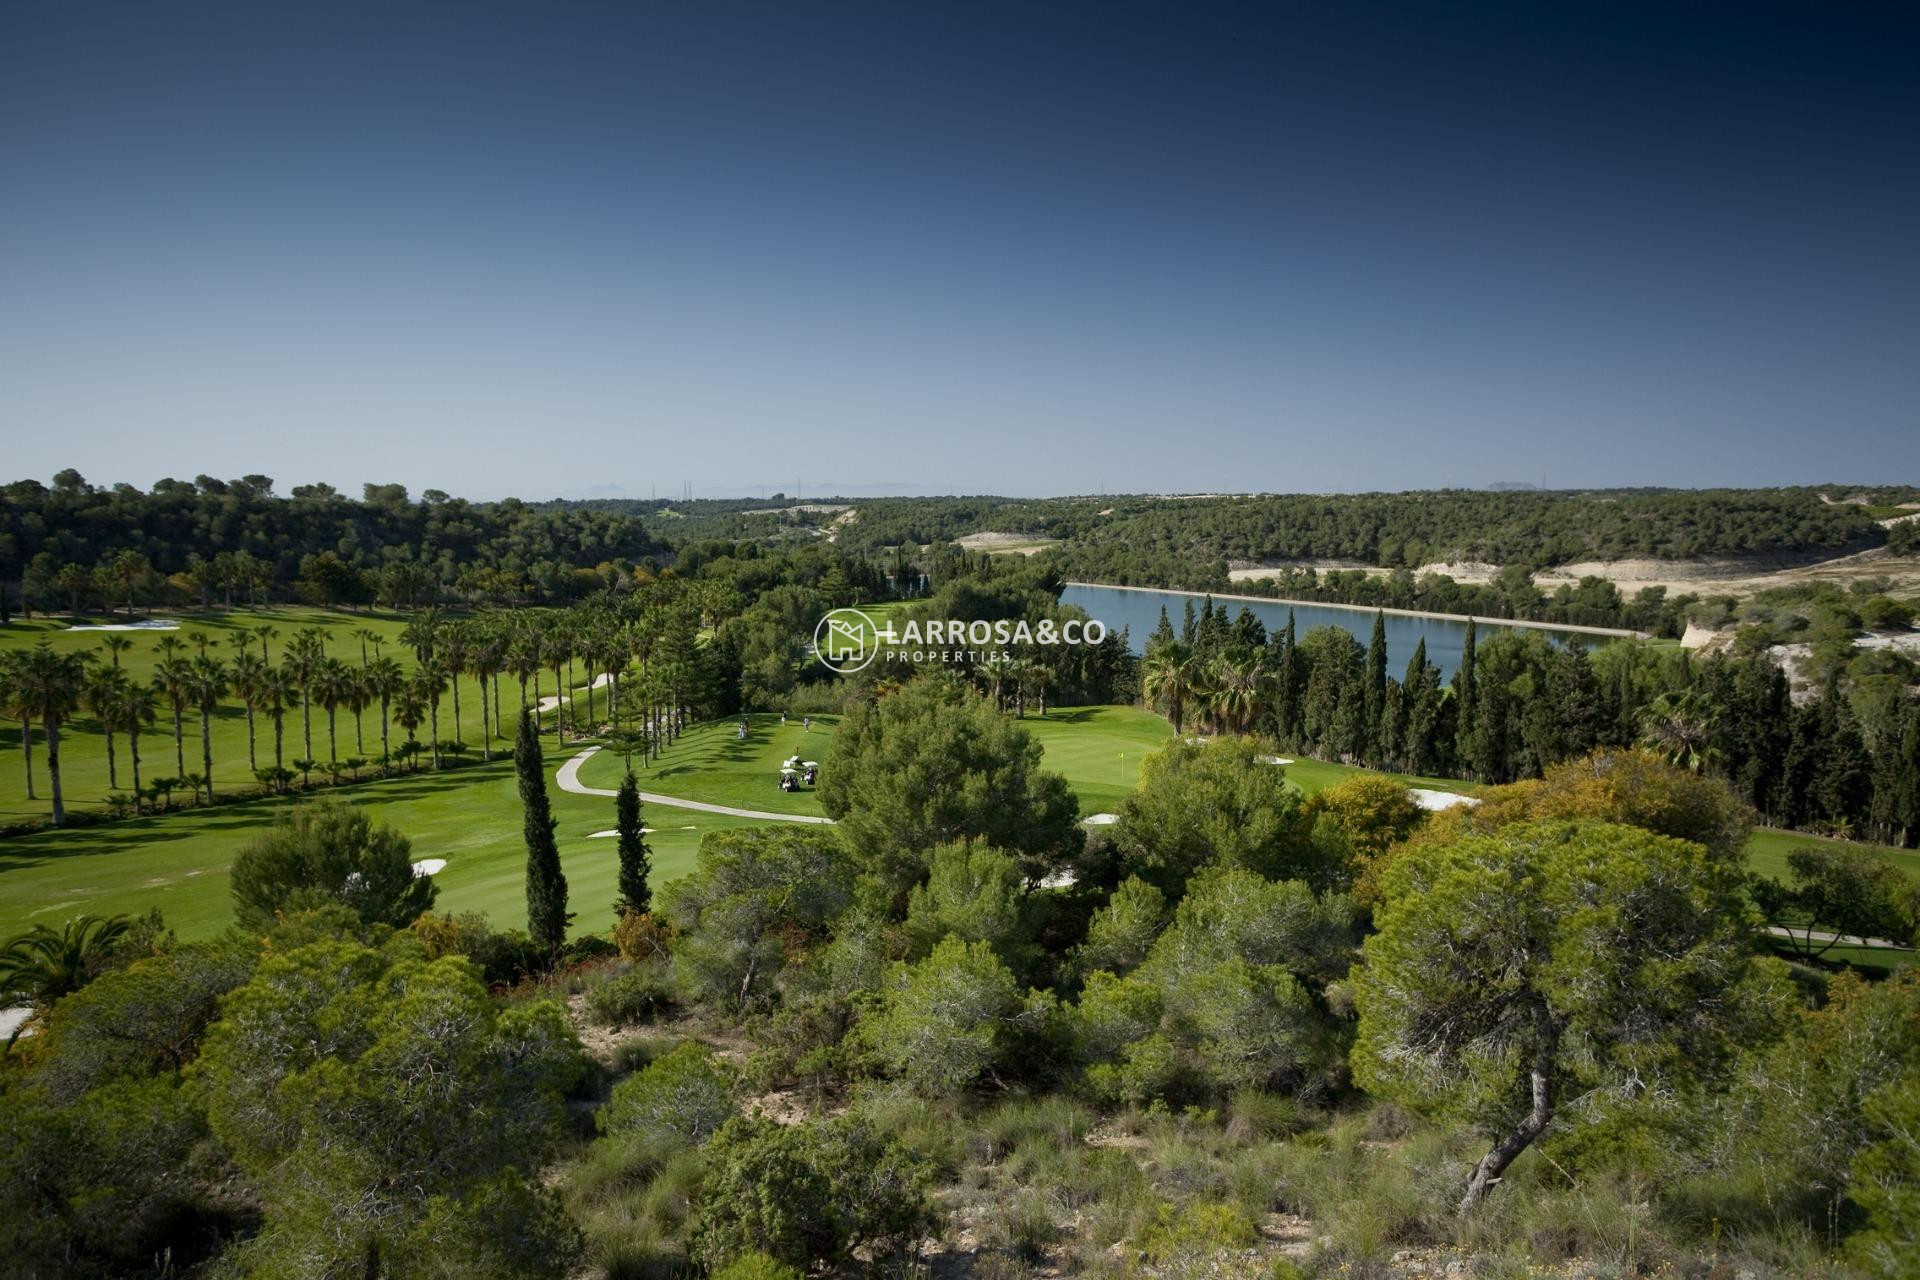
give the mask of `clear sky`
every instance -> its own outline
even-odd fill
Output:
[[[292,483],[391,481],[476,496],[821,489],[1011,493],[1405,488],[1545,480],[1550,486],[1920,481],[1920,5],[1864,3],[1191,4],[887,3],[128,3],[0,0],[0,481],[76,466],[96,483],[258,472]]]

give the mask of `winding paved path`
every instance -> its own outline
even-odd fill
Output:
[[[645,803],[751,819],[822,825],[832,825],[832,820],[823,816],[787,814],[738,808],[695,801],[642,791],[639,798]],[[602,748],[595,746],[587,749],[562,764],[556,772],[556,782],[562,791],[585,795],[616,797],[617,791],[588,787],[579,781],[579,768]]]

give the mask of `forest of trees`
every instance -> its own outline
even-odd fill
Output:
[[[369,484],[358,500],[322,484],[296,486],[288,497],[275,496],[271,478],[161,480],[148,492],[123,484],[100,490],[70,469],[46,485],[29,479],[0,487],[0,589],[20,606],[44,611],[289,600],[321,604],[413,606],[447,598],[508,604],[578,598],[669,552],[666,544],[637,519],[566,508],[535,508],[515,500],[479,505],[431,489],[414,502],[402,486]]]
[[[1344,629],[1324,626],[1299,636],[1292,625],[1272,633],[1245,608],[1233,619],[1225,606],[1205,599],[1176,626],[1163,612],[1142,665],[1142,691],[1180,727],[1269,735],[1285,749],[1394,771],[1504,783],[1540,776],[1556,764],[1599,748],[1648,745],[1679,766],[1721,777],[1770,825],[1808,828],[1910,845],[1920,834],[1920,700],[1908,692],[1910,674],[1851,680],[1835,669],[1817,699],[1795,706],[1781,666],[1765,651],[1696,658],[1684,650],[1619,643],[1588,651],[1576,642],[1556,644],[1539,632],[1503,632],[1478,641],[1471,623],[1461,665],[1445,686],[1422,641],[1403,672],[1389,672],[1383,620],[1376,615],[1369,645]]]

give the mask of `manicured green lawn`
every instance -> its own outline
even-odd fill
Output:
[[[791,716],[783,727],[779,714],[752,714],[747,740],[738,739],[738,718],[694,726],[658,760],[648,765],[637,754],[633,759],[642,790],[739,808],[800,815],[819,815],[823,812],[813,790],[785,793],[777,787],[782,763],[791,756],[824,763],[839,716],[814,716],[811,731],[803,729],[801,716]],[[579,777],[583,784],[605,790],[617,787],[625,766],[619,753],[602,749],[582,767]]]
[[[136,913],[158,905],[183,936],[202,936],[223,929],[231,918],[226,876],[233,856],[284,804],[262,801],[0,840],[0,938],[38,922],[55,923],[78,913]],[[439,910],[483,912],[502,926],[518,925],[524,916],[521,814],[510,764],[504,761],[356,785],[336,792],[410,835],[417,859],[445,858]],[[734,720],[694,727],[658,761],[637,767],[645,790],[742,808],[797,814],[819,814],[814,792],[783,793],[775,786],[781,762],[791,755],[826,763],[837,717],[816,717],[810,734],[795,716],[754,715],[746,742],[739,741]],[[1168,722],[1136,707],[1058,708],[1020,722],[1043,747],[1045,765],[1066,775],[1085,814],[1114,811],[1138,780],[1142,759],[1173,737]],[[550,783],[563,863],[569,877],[577,929],[600,930],[610,924],[615,872],[613,841],[591,837],[613,824],[613,800],[564,793]],[[704,831],[754,824],[751,820],[654,805],[647,808],[658,885],[685,873]],[[1815,837],[1762,829],[1754,834],[1748,850],[1756,870],[1779,875],[1790,848],[1822,842]],[[1288,778],[1309,794],[1363,770],[1302,757],[1286,767]],[[602,749],[580,771],[585,785],[612,789],[624,768],[618,753]],[[558,746],[549,735],[545,743],[548,775],[585,745]],[[1476,789],[1459,781],[1389,775],[1409,784],[1465,793]],[[1880,849],[1895,865],[1920,876],[1920,852]]]
[[[1165,719],[1135,707],[1121,705],[1050,709],[1046,717],[1030,714],[1020,722],[1042,747],[1044,767],[1063,773],[1079,799],[1083,815],[1116,811],[1123,797],[1137,785],[1143,758],[1172,740],[1172,728]]]
[[[0,938],[40,922],[53,924],[79,913],[139,913],[157,905],[182,936],[201,936],[221,930],[232,919],[226,872],[236,852],[272,819],[282,802],[261,801],[0,840]],[[445,858],[447,865],[437,876],[440,911],[480,911],[504,927],[524,922],[524,849],[519,801],[510,762],[382,780],[335,791],[411,837],[415,859]],[[616,870],[614,840],[591,836],[614,825],[614,801],[605,798],[570,795],[550,786],[563,867],[568,876],[576,930],[600,931],[611,924]],[[739,819],[655,806],[646,810],[658,886],[690,869],[700,836],[706,830],[756,824]]]
[[[815,716],[811,732],[803,730],[800,717],[793,716],[782,726],[778,714],[754,714],[745,741],[738,739],[736,719],[695,726],[674,745],[668,757],[648,767],[635,766],[645,790],[734,807],[785,813],[817,815],[822,811],[812,791],[784,793],[777,786],[781,764],[794,755],[825,764],[838,716]],[[1112,810],[1138,781],[1141,759],[1173,736],[1165,719],[1133,707],[1098,706],[1054,709],[1044,717],[1031,713],[1019,722],[1044,749],[1043,767],[1065,774],[1085,814]],[[579,776],[585,785],[609,789],[616,787],[624,765],[619,755],[603,750],[583,766]]]
[[[1343,764],[1299,757],[1286,767],[1287,778],[1293,782],[1308,796],[1357,774],[1381,772]],[[1438,778],[1385,772],[1380,774],[1410,787],[1472,795],[1481,789],[1477,784],[1454,779]]]
[[[1810,847],[1838,847],[1846,843],[1797,832],[1758,827],[1750,836],[1746,848],[1749,863],[1755,871],[1776,878],[1783,878],[1787,870],[1787,854],[1796,849]],[[1920,880],[1920,850],[1911,850],[1861,842],[1854,846],[1868,850],[1914,877]]]

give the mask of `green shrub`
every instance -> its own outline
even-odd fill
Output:
[[[1059,1241],[1063,1233],[1057,1219],[1057,1208],[1046,1194],[1031,1189],[994,1197],[978,1223],[977,1237],[981,1246],[1006,1252],[1026,1262],[1039,1262],[1044,1258],[1047,1247]]]
[[[540,958],[529,937],[522,931],[497,931],[492,929],[484,915],[474,912],[442,917],[430,911],[420,915],[411,925],[411,932],[423,947],[429,960],[449,955],[461,955],[480,968],[484,980],[491,985],[515,983],[538,970]]]
[[[930,1221],[927,1165],[853,1117],[787,1127],[756,1117],[731,1119],[708,1145],[709,1165],[688,1237],[694,1254],[706,1267],[715,1268],[756,1249],[799,1269],[841,1264],[858,1245],[882,1257],[922,1232]]]
[[[1223,1204],[1196,1203],[1179,1206],[1163,1203],[1136,1238],[1145,1261],[1163,1276],[1182,1276],[1200,1273],[1222,1252],[1250,1249],[1258,1238],[1253,1224],[1234,1207]]]
[[[755,1251],[742,1254],[713,1272],[712,1280],[801,1280],[802,1273],[798,1269],[782,1263],[762,1252]]]
[[[689,1041],[654,1061],[644,1069],[615,1086],[608,1105],[595,1117],[602,1131],[612,1135],[632,1134],[651,1142],[676,1142],[700,1145],[737,1112],[738,1083],[733,1072],[697,1042]]]
[[[673,985],[666,965],[646,961],[623,970],[611,969],[586,989],[586,1002],[589,1013],[596,1021],[609,1026],[623,1026],[647,1022],[673,1004]]]

